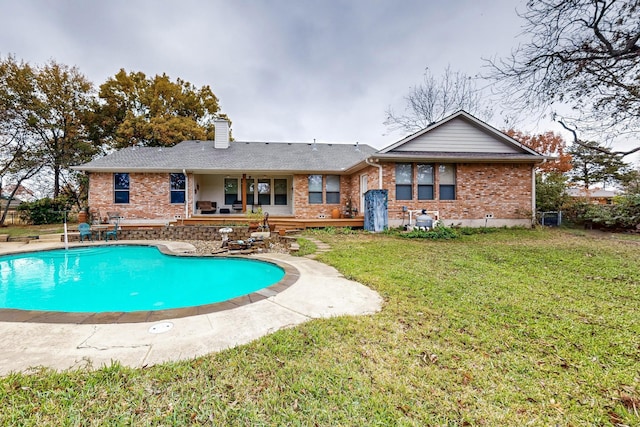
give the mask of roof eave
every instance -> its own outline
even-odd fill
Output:
[[[542,156],[520,157],[475,157],[460,155],[462,156],[429,156],[427,152],[422,155],[412,155],[395,154],[375,155],[371,158],[381,161],[417,161],[440,162],[474,163],[540,163],[546,160],[552,160],[553,157]]]

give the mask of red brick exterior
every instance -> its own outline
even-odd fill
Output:
[[[533,209],[532,164],[513,164],[461,163],[456,165],[456,200],[438,200],[438,164],[435,165],[434,200],[417,200],[417,185],[413,184],[413,200],[395,200],[395,163],[381,163],[383,174],[383,188],[388,190],[389,225],[398,225],[408,219],[401,207],[405,206],[411,210],[426,209],[432,211],[439,211],[440,217],[447,224],[479,225],[485,221],[485,215],[490,214],[502,223],[492,221],[491,225],[508,225],[525,224],[531,219]],[[93,209],[99,209],[102,216],[106,216],[106,212],[115,211],[128,219],[157,219],[172,220],[178,216],[185,217],[185,204],[170,204],[169,173],[130,173],[130,202],[126,204],[114,204],[113,173],[90,173],[89,206]],[[308,185],[308,175],[293,175],[293,213],[296,218],[330,218],[335,208],[342,214],[349,198],[362,216],[360,193],[360,176],[366,173],[368,180],[368,189],[379,189],[379,169],[372,166],[340,178],[340,204],[309,204]],[[193,215],[192,204],[193,175],[188,175],[187,197],[189,201],[189,215]],[[323,202],[327,198],[323,192]]]
[[[293,182],[294,193],[293,198],[294,207],[293,211],[296,218],[331,218],[334,209],[338,209],[338,212],[342,213],[349,199],[358,206],[359,202],[359,188],[358,175],[344,176],[340,177],[340,204],[330,204],[326,203],[318,204],[309,204],[309,196],[308,175],[294,175]],[[323,203],[326,199],[324,191],[326,175],[323,175]]]
[[[396,200],[395,191],[395,163],[383,163],[383,171],[384,189],[388,190],[388,208],[390,225],[394,220],[401,222],[404,214],[401,207],[405,206],[410,210],[426,209],[430,211],[439,211],[440,218],[448,225],[460,223],[474,225],[471,221],[484,221],[487,213],[497,220],[506,220],[505,224],[525,224],[532,219],[533,208],[533,164],[506,164],[460,163],[456,165],[456,200],[438,200],[438,164],[435,165],[434,200],[417,200],[417,187],[414,175],[413,200]]]
[[[91,173],[89,177],[89,194],[88,200],[90,209],[98,209],[102,217],[106,216],[106,212],[118,212],[127,219],[172,219],[176,216],[185,217],[185,204],[170,204],[169,173],[130,173],[130,191],[128,204],[114,204],[114,190],[113,173]],[[188,188],[192,188],[193,177],[189,176]]]

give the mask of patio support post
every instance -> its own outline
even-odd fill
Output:
[[[242,174],[241,184],[242,190],[242,198],[241,196],[242,204],[242,212],[247,212],[247,205],[246,194],[247,185],[246,174]]]

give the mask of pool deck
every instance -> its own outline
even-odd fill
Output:
[[[14,372],[29,372],[41,366],[61,370],[89,367],[96,368],[110,365],[115,361],[129,367],[143,367],[165,362],[189,359],[244,344],[281,329],[291,327],[313,319],[345,315],[360,315],[373,314],[381,309],[382,299],[377,293],[359,283],[348,280],[333,268],[308,258],[291,256],[287,254],[266,253],[250,256],[254,258],[288,264],[299,271],[299,279],[283,291],[258,301],[225,310],[204,314],[149,322],[88,324],[0,321],[0,376]],[[1,242],[0,254],[63,248],[61,242],[25,243]],[[189,244],[180,242],[120,241],[114,244],[162,244],[175,253],[193,252],[194,248]],[[70,247],[84,244],[69,244]]]

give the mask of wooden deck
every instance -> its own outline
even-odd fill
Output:
[[[268,222],[271,229],[275,231],[282,230],[293,230],[298,229],[303,230],[309,228],[340,227],[345,227],[362,228],[364,225],[364,217],[360,216],[353,218],[342,218],[338,219],[326,218],[304,219],[296,218],[288,216],[270,216]],[[177,221],[176,224],[181,225],[234,225],[247,223],[247,218],[243,215],[232,215],[195,215],[191,218]]]

